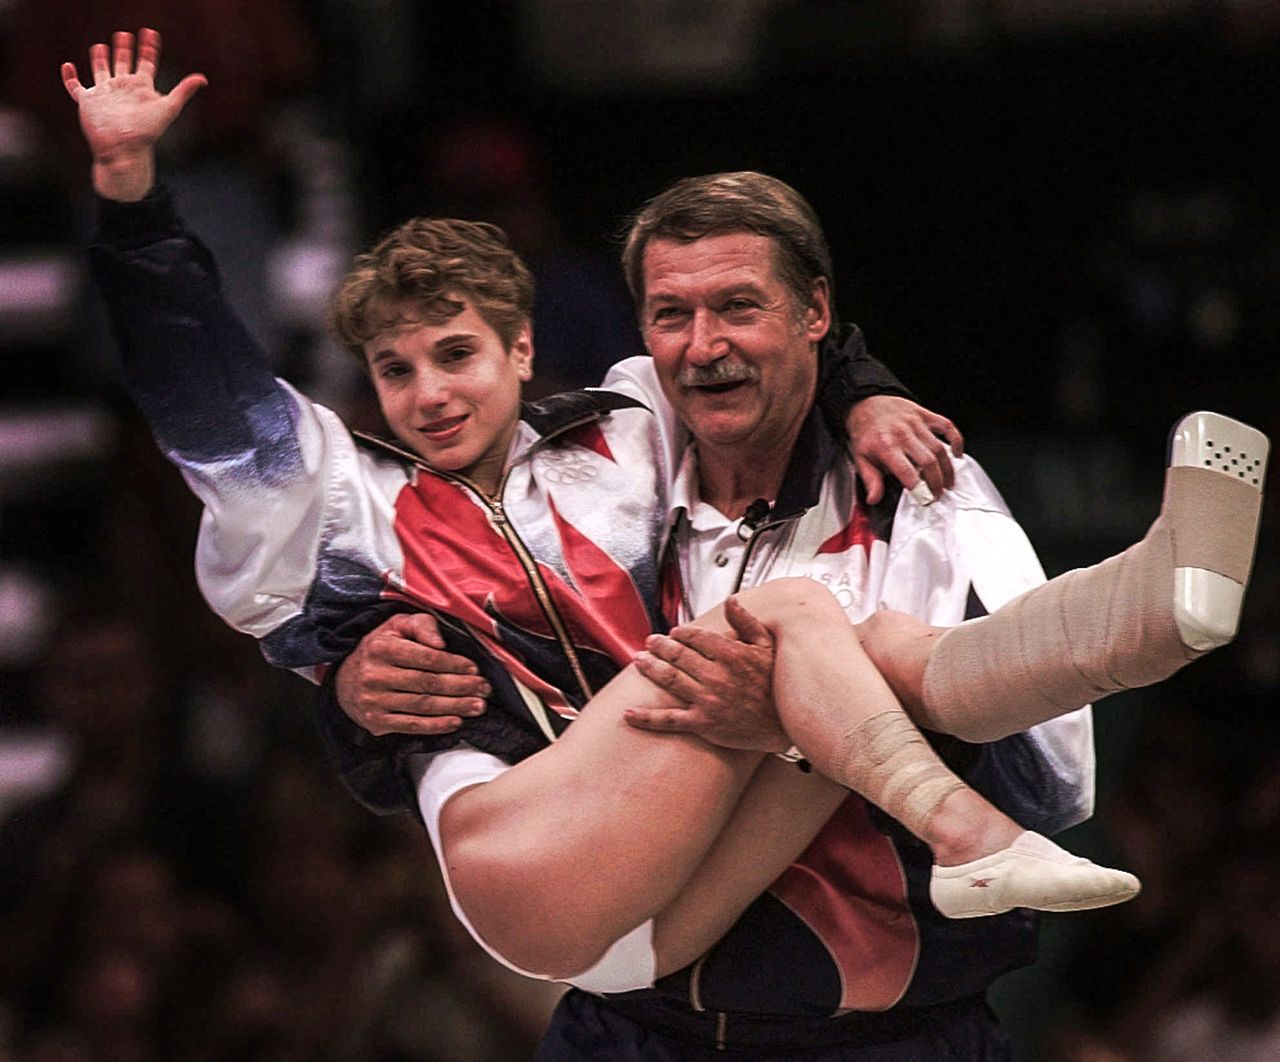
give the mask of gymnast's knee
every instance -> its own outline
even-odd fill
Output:
[[[816,581],[805,577],[790,577],[770,581],[755,588],[734,595],[744,607],[769,627],[776,629],[792,623],[845,619],[843,609],[828,589]]]
[[[449,845],[446,872],[455,911],[472,936],[499,961],[531,977],[572,982],[575,975],[598,966],[628,927],[604,910],[592,910],[564,895],[563,876],[548,872],[548,867],[517,844],[507,845],[505,851],[490,844],[470,845],[465,841]]]

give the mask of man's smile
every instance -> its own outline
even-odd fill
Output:
[[[729,393],[744,387],[752,381],[746,380],[733,380],[724,382],[690,385],[685,389],[705,394],[717,395]]]
[[[761,372],[751,364],[721,360],[706,365],[687,366],[680,374],[677,382],[685,391],[714,395],[727,394],[759,380]]]

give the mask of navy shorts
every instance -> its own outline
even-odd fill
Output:
[[[559,1004],[536,1056],[536,1062],[722,1062],[729,1060],[829,1062],[1011,1062],[1011,1045],[984,999],[973,999],[921,1008],[900,1008],[881,1014],[854,1013],[834,1018],[785,1018],[717,1012],[699,1012],[672,998],[613,1000],[570,989]]]

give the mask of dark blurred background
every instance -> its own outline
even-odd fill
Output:
[[[1183,411],[1213,407],[1276,433],[1280,247],[1277,154],[1280,0],[473,0],[469,4],[364,0],[0,0],[0,914],[0,1062],[187,1060],[493,1061],[526,1058],[557,990],[505,976],[452,925],[426,842],[412,821],[369,818],[351,804],[319,759],[303,680],[274,672],[203,607],[190,571],[198,510],[119,395],[100,309],[86,288],[80,249],[93,231],[87,159],[57,68],[118,28],[157,27],[166,37],[161,83],[200,69],[211,81],[167,139],[163,170],[193,227],[215,247],[231,296],[284,375],[357,421],[370,415],[358,373],[323,335],[323,300],[353,251],[409,213],[454,213],[503,223],[540,280],[535,329],[542,388],[589,384],[639,344],[614,258],[626,215],[680,175],[757,168],[797,185],[823,218],[838,263],[838,305],[927,405],[954,418],[1038,547],[1050,574],[1101,558],[1139,537],[1157,510],[1167,428]],[[1280,765],[1272,717],[1280,684],[1277,518],[1270,505],[1239,641],[1158,689],[1111,699],[1098,710],[1099,814],[1066,841],[1138,872],[1146,886],[1138,901],[1100,914],[1046,917],[1041,962],[1002,981],[996,996],[1026,1062],[1280,1058]]]

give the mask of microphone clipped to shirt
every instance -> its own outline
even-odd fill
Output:
[[[740,521],[737,531],[739,538],[744,542],[748,540],[753,532],[768,518],[771,510],[771,504],[764,498],[757,498],[749,504]]]

